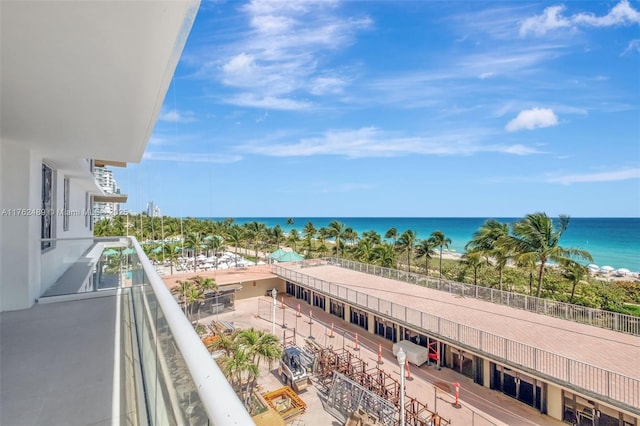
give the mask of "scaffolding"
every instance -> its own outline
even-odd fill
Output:
[[[376,366],[372,368],[367,368],[367,363],[346,349],[320,348],[315,346],[316,356],[315,371],[319,386],[327,396],[327,404],[333,414],[345,420],[354,412],[363,411],[374,418],[377,423],[392,426],[399,425],[400,395],[400,383],[388,373]],[[410,426],[445,426],[450,425],[450,421],[442,418],[436,413],[429,410],[427,405],[408,395],[405,395],[405,425]],[[390,412],[388,406],[394,407]]]

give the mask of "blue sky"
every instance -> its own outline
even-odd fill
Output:
[[[232,217],[296,216],[519,217],[538,211],[582,217],[640,217],[640,1],[505,2],[349,1],[203,1],[142,162],[114,172],[129,201],[123,208],[140,212],[153,199],[165,215]]]

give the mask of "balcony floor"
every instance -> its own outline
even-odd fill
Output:
[[[114,385],[114,351],[116,335],[116,316],[118,296],[112,295],[103,297],[46,304],[37,304],[28,310],[0,313],[0,424],[16,426],[23,425],[37,426],[74,425],[111,425],[113,419],[114,408],[118,414],[119,400],[113,405]],[[120,400],[119,377],[116,377],[116,398]]]

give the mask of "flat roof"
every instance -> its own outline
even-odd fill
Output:
[[[411,308],[538,348],[559,355],[640,380],[640,337],[522,310],[477,299],[462,296],[331,265],[300,268],[296,266],[286,265],[278,265],[294,272],[343,286],[359,292]]]
[[[214,278],[219,287],[230,284],[241,284],[245,282],[251,282],[257,280],[280,278],[271,272],[271,265],[257,265],[255,266],[234,268],[184,273],[178,273],[173,275],[163,276],[162,278],[166,285],[170,289],[177,285],[178,280],[183,281],[196,276]]]

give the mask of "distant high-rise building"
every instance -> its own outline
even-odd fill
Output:
[[[113,176],[113,172],[105,167],[94,167],[94,174],[96,181],[105,194],[120,194],[120,188],[117,184]],[[119,214],[120,210],[120,204],[116,202],[94,202],[93,209],[93,218],[94,222],[107,218],[111,218]]]
[[[161,215],[159,206],[155,205],[154,201],[149,201],[147,204],[146,212],[149,217],[160,217]]]

